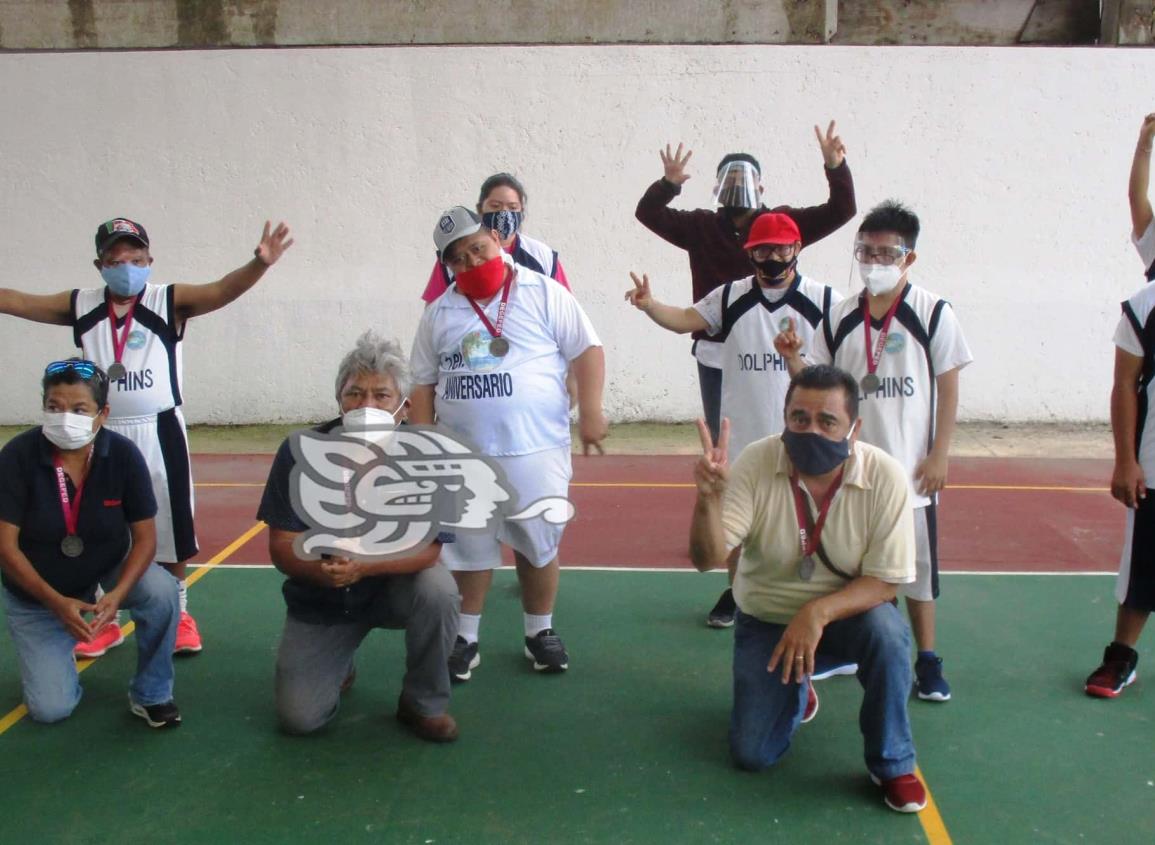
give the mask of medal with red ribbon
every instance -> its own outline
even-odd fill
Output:
[[[502,358],[508,354],[510,347],[509,342],[501,335],[507,310],[509,297],[513,279],[510,273],[504,284],[501,299],[499,303],[496,323],[491,323],[484,311],[472,297],[466,297],[474,310],[485,326],[492,338],[489,345],[489,352],[493,357]]]
[[[793,494],[801,548],[803,557],[799,565],[799,577],[807,582],[812,578],[815,568],[814,556],[820,545],[821,534],[833,500],[842,482],[844,472],[840,471],[819,505],[819,513],[816,523],[812,519],[809,507],[802,489],[796,472],[791,472],[790,479]]]
[[[878,390],[881,384],[880,378],[875,374],[887,339],[891,323],[909,288],[907,285],[901,293],[890,306],[884,317],[882,326],[879,333],[877,343],[872,344],[871,331],[872,318],[870,312],[868,299],[864,293],[861,298],[862,306],[866,353],[867,375],[862,378],[861,383],[862,388],[865,393],[872,393]]]
[[[133,314],[139,298],[134,298],[129,305],[124,317],[124,323],[122,331],[118,335],[117,324],[117,316],[115,312],[115,306],[110,296],[108,300],[108,313],[112,339],[114,361],[109,367],[107,373],[110,380],[117,380],[125,377],[126,369],[122,362],[123,355],[131,329],[133,321]]]
[[[61,542],[60,548],[63,555],[70,558],[80,557],[84,550],[84,542],[78,534],[78,520],[83,492],[87,477],[87,472],[92,459],[93,449],[89,449],[85,466],[85,476],[75,486],[75,497],[69,497],[66,474],[58,454],[54,456],[54,466],[58,484],[58,490],[66,531],[66,535]]]

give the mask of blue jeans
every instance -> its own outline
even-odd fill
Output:
[[[76,641],[54,613],[38,603],[20,598],[3,588],[7,623],[19,664],[24,702],[33,721],[49,723],[66,719],[79,703],[82,692],[73,653]],[[175,577],[153,562],[125,599],[123,607],[129,610],[136,627],[138,667],[128,689],[133,702],[147,706],[172,700],[174,679],[173,650],[179,618],[178,586]],[[119,567],[101,582],[108,591],[115,585],[120,575]]]
[[[825,628],[817,652],[825,660],[858,663],[857,676],[865,691],[859,717],[860,729],[864,737],[866,768],[882,781],[915,771],[915,756],[907,709],[912,682],[910,658],[910,630],[898,609],[888,602],[861,614],[831,623]],[[788,749],[794,733],[799,727],[807,699],[807,685],[798,683],[782,684],[780,670],[767,672],[768,660],[787,626],[761,621],[740,611],[736,615],[733,669],[734,697],[730,730],[730,751],[737,767],[757,772],[774,764]]]

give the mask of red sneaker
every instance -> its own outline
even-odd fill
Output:
[[[808,694],[807,701],[801,723],[806,724],[814,719],[819,708],[819,700],[812,681],[808,685]]]
[[[196,622],[188,612],[181,612],[174,648],[174,654],[191,653],[199,653],[203,647],[201,637]]]
[[[78,641],[74,649],[75,658],[90,659],[100,657],[106,653],[108,649],[121,645],[124,641],[123,633],[119,625],[114,621],[107,626],[95,637],[89,641]]]
[[[893,810],[904,813],[915,813],[925,809],[927,802],[927,797],[925,788],[917,776],[912,773],[899,776],[888,780],[882,781],[874,775],[870,775],[872,782],[882,787],[886,805]]]

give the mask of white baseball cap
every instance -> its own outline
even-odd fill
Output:
[[[433,238],[439,254],[444,255],[446,248],[457,240],[480,231],[482,227],[482,220],[471,210],[462,206],[455,206],[443,212],[438,221],[433,233]]]

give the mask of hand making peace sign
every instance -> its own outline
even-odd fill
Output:
[[[845,158],[846,150],[841,138],[836,131],[835,121],[831,120],[824,136],[817,124],[814,129],[820,146],[826,167],[830,169],[836,168],[842,164]]]
[[[723,417],[721,421],[719,439],[715,447],[710,431],[704,419],[698,418],[697,423],[703,454],[696,464],[694,474],[699,496],[708,497],[720,497],[726,488],[729,470],[728,459],[728,450],[730,434],[729,418]]]

